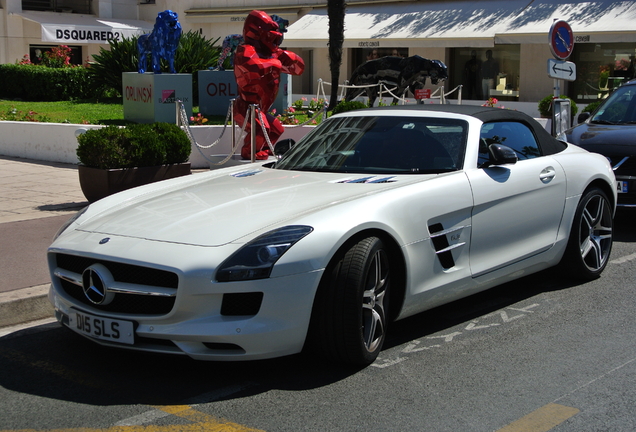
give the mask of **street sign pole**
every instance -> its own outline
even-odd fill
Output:
[[[557,114],[553,102],[561,96],[560,79],[574,80],[576,77],[574,63],[566,62],[572,52],[574,44],[574,38],[572,30],[570,26],[566,21],[560,20],[554,20],[549,32],[549,45],[555,60],[548,59],[548,75],[554,79],[552,109],[552,131],[554,135],[557,118]]]

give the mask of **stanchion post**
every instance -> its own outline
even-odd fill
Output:
[[[235,99],[231,99],[230,101],[230,105],[231,127],[231,141],[230,152],[233,152],[236,145],[236,140],[235,125],[236,127],[234,116],[234,107]]]
[[[256,117],[255,119],[256,105],[251,103],[250,108],[250,117],[251,115],[250,121],[251,129],[250,133],[251,143],[251,163],[255,162],[255,156],[256,134]]]

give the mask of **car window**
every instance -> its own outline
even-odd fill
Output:
[[[608,100],[602,105],[591,120],[591,122],[600,123],[610,123],[615,124],[628,123],[632,123],[636,122],[636,86],[631,85],[619,88],[609,96]]]
[[[502,144],[514,150],[519,160],[531,159],[540,156],[541,152],[536,139],[529,127],[522,123],[518,122],[492,122],[483,124],[481,128],[478,165],[481,166],[489,160],[488,147],[491,144]]]
[[[276,165],[276,169],[374,174],[425,174],[455,171],[462,168],[465,151],[468,125],[464,120],[443,118],[388,116],[347,116],[328,120],[309,134],[293,147]]]

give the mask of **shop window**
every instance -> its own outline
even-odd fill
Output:
[[[576,64],[577,72],[577,78],[569,86],[568,96],[579,102],[590,102],[604,97],[610,91],[628,80],[636,77],[636,48],[633,43],[604,43],[600,44],[588,43],[577,43],[569,60]]]
[[[41,64],[45,52],[49,51],[57,45],[29,45],[29,56],[32,63],[37,64]],[[68,46],[71,50],[70,57],[70,64],[75,65],[79,65],[83,64],[82,54],[82,50],[80,46]]]
[[[507,100],[517,100],[519,96],[520,45],[500,45],[492,48],[456,48],[451,50],[450,58],[449,79],[451,88],[462,85],[462,98],[472,100],[486,100],[490,97]]]
[[[91,0],[22,0],[22,10],[29,11],[40,11],[63,12],[70,13],[91,14]]]

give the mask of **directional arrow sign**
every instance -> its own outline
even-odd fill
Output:
[[[553,59],[548,59],[547,65],[548,73],[549,77],[557,79],[561,79],[570,81],[574,81],[576,78],[576,67],[575,63],[566,61],[562,61]]]

